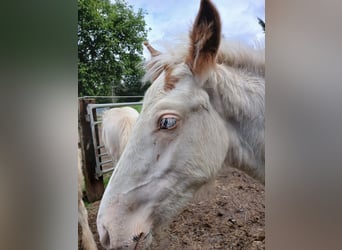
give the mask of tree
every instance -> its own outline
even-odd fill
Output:
[[[142,88],[141,79],[144,72],[141,66],[142,64],[143,41],[146,41],[147,33],[146,24],[144,18],[145,12],[141,9],[135,14],[132,6],[128,6],[124,0],[116,0],[114,4],[107,0],[78,0],[78,92],[79,96],[91,95],[92,96],[100,95],[127,94],[142,95],[144,91]]]

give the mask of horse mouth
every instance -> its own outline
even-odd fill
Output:
[[[149,245],[150,241],[148,241],[152,238],[152,234],[150,230],[148,233],[143,233],[143,232],[138,235],[137,235],[133,237],[133,241],[135,242],[135,246],[134,246],[133,250],[143,250]]]

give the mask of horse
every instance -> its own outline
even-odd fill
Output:
[[[78,222],[81,226],[82,232],[82,244],[85,250],[97,250],[97,246],[95,242],[94,237],[90,229],[88,221],[88,215],[87,210],[82,199],[82,190],[83,176],[81,168],[82,164],[81,157],[81,151],[79,147],[78,149]]]
[[[152,82],[145,94],[142,109],[125,149],[111,177],[102,199],[97,216],[97,226],[101,243],[107,249],[145,249],[151,246],[152,240],[162,228],[168,225],[171,221],[194,196],[201,189],[213,180],[222,167],[231,166],[242,170],[261,182],[265,182],[265,142],[264,138],[265,126],[265,59],[263,50],[225,41],[222,39],[220,14],[211,0],[201,0],[200,7],[190,33],[188,41],[163,53],[156,50],[146,42],[152,58],[147,62],[144,80]]]
[[[115,165],[122,153],[126,145],[131,131],[139,115],[139,114],[134,108],[128,107],[123,107],[121,108],[113,108],[105,111],[102,116],[102,140],[106,150],[110,155]]]

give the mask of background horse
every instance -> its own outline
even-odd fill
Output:
[[[202,0],[199,11],[190,34],[189,43],[162,54],[149,46],[152,58],[148,64],[145,79],[153,83],[145,94],[143,107],[127,145],[115,169],[102,199],[97,218],[97,225],[102,245],[110,249],[143,249],[150,245],[152,238],[161,228],[169,223],[193,197],[197,191],[213,180],[221,167],[229,165],[243,170],[264,183],[264,135],[265,125],[264,109],[265,83],[264,78],[265,68],[263,51],[257,51],[253,49],[221,41],[221,23],[218,11],[210,1]]]
[[[103,113],[102,120],[102,140],[104,144],[106,150],[110,155],[113,160],[113,164],[115,165],[122,153],[126,145],[133,126],[138,118],[139,114],[134,108],[128,107],[123,107],[121,108],[113,108],[108,110]]]

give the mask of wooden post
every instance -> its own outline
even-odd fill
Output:
[[[101,199],[104,191],[103,177],[96,179],[95,174],[96,160],[94,150],[95,146],[93,142],[91,130],[90,123],[86,118],[87,114],[87,105],[91,103],[95,103],[95,99],[79,99],[79,105],[78,122],[79,126],[80,140],[82,155],[82,168],[85,182],[86,192],[87,198],[89,202],[93,202]]]

